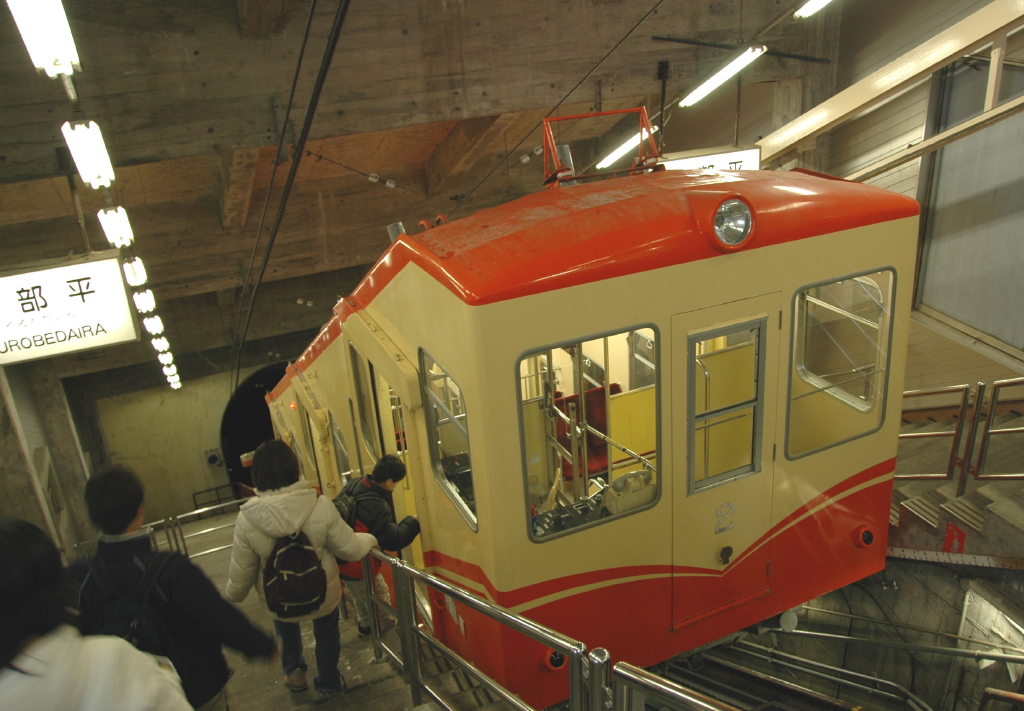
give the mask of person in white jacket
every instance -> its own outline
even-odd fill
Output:
[[[73,627],[65,623],[67,586],[58,550],[41,530],[27,521],[0,517],[0,626],[0,709],[50,711],[192,711],[171,663],[140,651],[121,638],[110,636],[83,636]]]
[[[306,677],[307,665],[302,653],[300,622],[312,620],[318,674],[313,684],[322,699],[344,691],[344,680],[337,668],[340,656],[339,605],[342,593],[335,557],[350,561],[361,560],[377,542],[371,534],[355,532],[343,521],[329,498],[317,495],[310,482],[301,479],[298,461],[289,446],[280,440],[270,440],[260,445],[255,452],[252,465],[252,475],[258,496],[242,506],[235,525],[233,546],[225,597],[235,603],[243,601],[254,584],[264,604],[263,575],[266,563],[279,539],[303,531],[316,552],[326,575],[327,587],[325,599],[317,609],[306,615],[284,619],[272,613],[275,629],[282,642],[281,660],[285,676],[285,686],[296,693],[308,688]]]

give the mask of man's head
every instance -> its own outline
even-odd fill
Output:
[[[132,469],[121,465],[105,465],[90,477],[85,488],[85,497],[89,515],[95,525],[105,534],[116,535],[138,529],[141,525],[144,494],[144,486]]]
[[[279,489],[293,484],[300,479],[300,470],[298,461],[292,450],[284,441],[274,439],[264,442],[255,451],[252,464],[252,477],[255,488],[261,491],[267,491]]]
[[[60,624],[65,617],[62,584],[63,570],[59,553],[53,543],[39,528],[24,520],[2,517],[0,521],[0,582],[0,645],[0,669],[9,664],[23,646],[33,638],[46,635]]]
[[[381,458],[375,466],[371,475],[371,480],[375,483],[390,491],[394,490],[399,482],[406,476],[406,468],[403,462],[397,456],[388,454]]]

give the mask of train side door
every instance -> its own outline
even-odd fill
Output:
[[[778,364],[780,345],[779,292],[679,314],[672,318],[673,556],[672,630],[681,630],[741,604],[768,594],[769,532],[771,521]]]

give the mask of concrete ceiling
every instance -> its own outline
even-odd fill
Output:
[[[410,231],[422,219],[448,213],[468,193],[458,217],[541,189],[541,160],[518,161],[541,142],[537,122],[561,101],[557,115],[646,105],[655,112],[659,99],[658,60],[671,60],[670,98],[722,64],[722,50],[651,41],[655,34],[737,45],[791,4],[790,0],[667,0],[570,95],[570,90],[652,9],[656,0],[529,0],[513,3],[409,0],[401,3],[357,2],[351,5],[265,279],[269,286],[257,305],[254,328],[261,339],[317,327],[327,319],[336,296],[345,293],[387,245],[386,224],[402,220]],[[63,0],[84,68],[74,76],[81,110],[75,116],[60,84],[35,73],[6,6],[0,12],[0,261],[3,269],[85,250],[66,176],[60,175],[55,149],[63,145],[59,125],[74,117],[92,119],[101,125],[117,176],[110,197],[128,210],[136,237],[136,253],[144,260],[170,339],[178,354],[228,346],[267,191],[272,219],[292,154],[284,157],[270,186],[280,130],[290,144],[299,130],[336,6],[335,0],[318,2],[289,124],[283,117],[309,7],[295,0]],[[835,54],[835,22],[827,16],[783,23],[766,38],[772,49],[827,57]],[[744,74],[744,83],[804,79],[806,96],[828,84],[832,67],[766,56]],[[61,374],[79,374],[143,363],[154,358],[145,342],[54,360]],[[614,119],[559,125],[559,141],[573,144],[578,163],[596,156],[624,130]],[[105,198],[77,181],[90,243],[95,250],[106,245],[95,215]]]

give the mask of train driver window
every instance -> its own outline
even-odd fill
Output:
[[[883,420],[892,325],[890,314],[896,276],[890,268],[806,287],[796,293],[793,308],[794,323],[788,410],[786,456],[794,459],[878,430]]]
[[[659,388],[656,329],[645,326],[586,340],[549,346],[525,354],[518,363],[520,420],[531,539],[539,541],[652,506],[659,494],[657,405]]]
[[[428,433],[433,441],[431,448],[431,459],[436,479],[469,525],[474,531],[478,530],[468,431],[468,419],[463,395],[455,380],[427,353],[420,349],[421,381]]]

